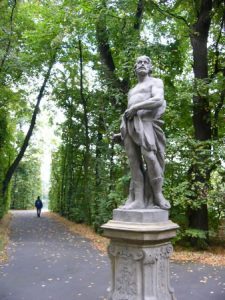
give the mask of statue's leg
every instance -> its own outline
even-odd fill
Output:
[[[154,151],[147,151],[144,149],[142,149],[142,153],[144,157],[147,167],[150,183],[151,186],[153,191],[154,197],[154,204],[158,206],[162,209],[169,210],[170,206],[169,202],[165,199],[162,192],[163,178],[163,172],[159,163],[157,159],[156,155]]]
[[[134,186],[132,178],[130,181],[129,190],[129,194],[127,199],[125,203],[126,204],[121,207],[126,207],[132,203],[135,199],[134,190]]]
[[[127,135],[124,140],[124,145],[126,152],[127,156],[128,156],[131,173],[131,181],[132,187],[130,190],[129,196],[124,208],[128,209],[143,208],[145,207],[144,198],[144,176],[142,170],[142,157],[140,147],[136,145],[130,137],[131,136]]]
[[[163,192],[162,194],[163,177],[154,178],[149,182],[151,182],[151,186],[153,190],[154,196],[154,204],[157,205],[162,209],[167,210],[171,207],[169,203],[164,197]]]

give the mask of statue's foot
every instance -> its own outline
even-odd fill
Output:
[[[130,205],[130,204],[134,202],[133,198],[129,195],[128,199],[126,200],[125,204],[124,204],[118,207],[121,209],[126,209],[126,207]]]
[[[145,205],[143,201],[140,201],[137,200],[133,201],[133,202],[129,204],[124,206],[124,209],[130,209],[128,210],[135,209],[141,209],[145,208]]]
[[[171,207],[170,203],[165,199],[162,193],[160,193],[156,195],[154,201],[154,203],[160,207],[161,209],[165,210],[169,210]]]
[[[126,206],[132,204],[134,201],[133,197],[129,196],[124,205]]]

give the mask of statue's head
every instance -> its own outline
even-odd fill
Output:
[[[138,74],[146,74],[146,71],[148,75],[149,74],[152,72],[152,66],[150,58],[148,56],[142,55],[144,56],[139,56],[136,60],[135,67],[134,65],[135,73]]]

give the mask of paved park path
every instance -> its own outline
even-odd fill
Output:
[[[110,270],[108,258],[94,249],[88,240],[74,233],[69,232],[64,226],[48,216],[43,214],[41,218],[37,218],[34,211],[18,211],[13,213],[13,218],[11,226],[11,240],[9,248],[9,253],[10,257],[8,263],[0,267],[0,300],[97,300],[106,298],[110,277]],[[188,264],[171,263],[171,284],[175,288],[177,300],[225,300],[225,267],[213,267],[188,263]]]

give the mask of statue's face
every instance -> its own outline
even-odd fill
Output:
[[[136,62],[135,67],[136,74],[145,75],[150,73],[151,69],[150,59],[149,58],[145,56],[141,56],[140,58],[139,56]]]

